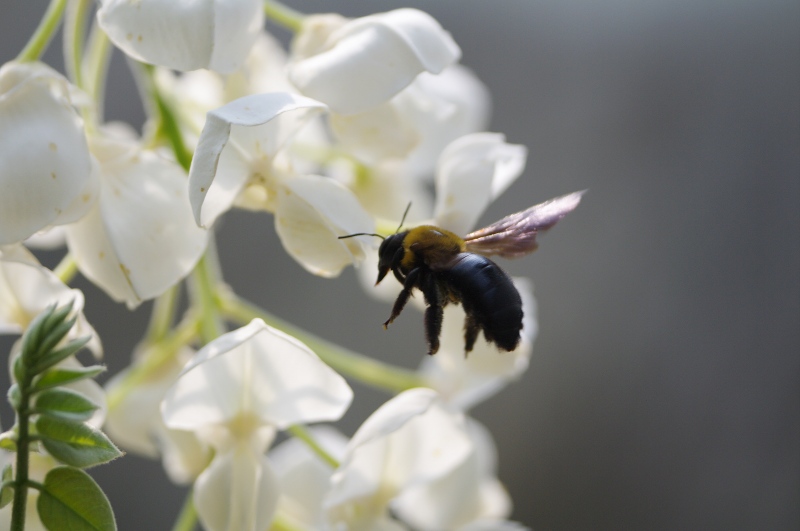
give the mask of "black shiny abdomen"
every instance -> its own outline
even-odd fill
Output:
[[[446,270],[435,273],[447,287],[459,298],[467,316],[472,316],[483,331],[487,341],[496,343],[499,348],[508,351],[514,350],[519,343],[523,317],[521,297],[507,274],[494,262],[483,256],[470,253],[460,253],[454,260],[454,265]]]

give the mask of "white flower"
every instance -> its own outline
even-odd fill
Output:
[[[201,349],[187,366],[167,394],[162,404],[163,421],[169,428],[192,431],[216,450],[210,466],[195,481],[194,500],[203,524],[210,530],[260,531],[269,527],[279,496],[276,476],[269,461],[264,455],[277,431],[295,424],[339,419],[350,404],[352,392],[343,379],[299,341],[267,326],[258,318],[248,325],[218,338]]]
[[[488,123],[491,105],[489,91],[470,70],[460,65],[452,65],[436,76],[424,71],[407,87],[389,101],[370,110],[350,115],[333,114],[330,120],[331,128],[342,148],[370,167],[387,158],[404,159],[404,179],[432,176],[439,155],[449,143],[462,136],[483,130]]]
[[[22,241],[42,229],[74,221],[84,215],[92,205],[97,192],[97,176],[93,174],[91,160],[83,128],[83,122],[72,105],[67,80],[44,64],[11,62],[0,67],[0,245]]]
[[[440,156],[436,172],[436,204],[434,212],[435,220],[434,224],[463,236],[471,230],[488,205],[511,185],[524,170],[527,153],[527,149],[520,145],[506,144],[504,135],[497,133],[476,133],[461,137],[448,145]]]
[[[272,463],[281,493],[278,505],[278,512],[283,520],[290,523],[292,529],[316,530],[325,528],[325,516],[322,504],[330,485],[330,479],[334,469],[309,448],[308,444],[297,438],[292,437],[271,449],[268,455]],[[328,426],[320,426],[309,429],[309,433],[320,447],[335,459],[342,459],[347,442],[347,438],[335,429]]]
[[[402,496],[446,477],[464,462],[473,450],[461,416],[447,411],[437,401],[437,395],[433,390],[418,388],[401,393],[376,410],[362,425],[348,444],[340,468],[334,473],[331,489],[325,500],[329,524],[335,529],[359,530],[384,529],[403,529],[389,519],[389,509],[403,509]],[[451,507],[441,507],[437,509],[447,515]]]
[[[228,75],[224,75],[208,70],[199,70],[177,74],[165,68],[158,68],[155,72],[155,80],[163,96],[169,99],[175,112],[180,116],[179,124],[182,128],[184,140],[193,148],[205,122],[207,112],[241,97],[259,93],[276,92],[284,92],[292,90],[285,72],[286,53],[277,40],[271,35],[263,31],[258,36],[246,60],[240,68]]]
[[[536,307],[531,281],[523,278],[512,278],[514,284],[522,297],[523,323],[520,343],[513,352],[499,352],[495,345],[487,343],[482,335],[478,338],[472,351],[466,357],[464,351],[464,333],[463,326],[465,315],[462,306],[450,305],[445,308],[440,348],[436,355],[423,358],[420,369],[422,375],[430,386],[438,391],[443,399],[449,406],[459,410],[465,411],[495,394],[509,382],[517,378],[527,370],[534,340],[537,333]]]
[[[179,70],[211,69],[223,73],[230,73],[240,66],[245,59],[264,21],[263,7],[261,0],[198,0],[177,2],[173,0],[101,0],[97,14],[98,22],[114,44],[135,59]]]
[[[89,213],[79,221],[66,227],[68,245],[82,273],[108,293],[114,300],[125,302],[131,309],[143,301],[161,294],[191,271],[205,249],[208,234],[194,223],[187,195],[185,174],[177,164],[162,157],[151,151],[141,150],[136,143],[105,137],[92,137],[92,152],[98,159],[102,182],[100,197]]]
[[[302,55],[290,67],[289,76],[294,85],[304,94],[325,103],[336,113],[347,114],[362,112],[386,102],[406,87],[422,72],[438,73],[458,60],[461,52],[451,36],[429,15],[416,9],[404,8],[352,20],[341,25],[338,19],[329,24],[332,30],[323,41],[319,19],[312,20],[308,27],[314,37],[304,37],[302,29],[298,38],[302,45]]]
[[[287,93],[271,93],[241,98],[209,113],[193,160],[189,178],[190,198],[197,224],[208,227],[236,202],[247,206],[274,212],[277,232],[287,252],[309,271],[320,276],[337,276],[346,265],[362,260],[365,251],[363,243],[352,239],[338,240],[336,236],[372,230],[373,222],[351,191],[333,179],[311,175],[298,176],[294,171],[285,145],[307,120],[323,111],[325,106],[311,99]]]
[[[77,316],[76,324],[67,336],[70,340],[89,335],[93,336],[87,346],[97,357],[103,353],[99,337],[83,315],[84,297],[80,290],[69,288],[51,271],[38,263],[35,257],[21,245],[0,247],[0,334],[9,334],[22,333],[34,318],[52,304],[60,306],[73,302],[73,311]]]
[[[180,353],[158,367],[158,371],[151,371],[147,379],[141,382],[134,388],[127,391],[122,400],[109,410],[104,428],[106,433],[123,449],[151,458],[162,457],[164,468],[172,481],[181,484],[193,481],[209,463],[211,456],[211,450],[208,445],[201,442],[193,432],[167,429],[160,415],[160,405],[168,390],[174,383],[185,364],[191,356],[192,351],[186,347]],[[133,371],[138,369],[136,363],[141,363],[150,353],[147,349],[137,353],[134,365],[118,373],[106,383],[108,395],[113,396]]]
[[[53,458],[48,455],[30,451],[29,474],[31,480],[42,483],[46,475],[51,469],[59,465]],[[29,487],[27,491],[27,501],[25,515],[25,531],[48,531],[39,518],[37,504],[39,493],[37,489]],[[13,502],[0,509],[0,529],[7,530],[11,529]],[[0,450],[0,470],[8,464],[15,466],[15,460],[16,453]]]
[[[414,528],[424,531],[434,531],[442,529],[470,529],[479,522],[492,522],[498,525],[489,529],[507,529],[506,525],[511,523],[503,521],[511,514],[511,500],[505,489],[496,477],[497,461],[496,449],[490,433],[486,428],[474,420],[466,418],[464,428],[470,443],[470,450],[466,458],[448,472],[431,481],[410,486],[394,501],[392,508],[399,517]]]

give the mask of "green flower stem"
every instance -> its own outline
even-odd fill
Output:
[[[146,357],[139,362],[131,366],[130,370],[114,389],[107,395],[107,402],[109,410],[115,409],[130,392],[153,375],[158,373],[162,366],[172,361],[177,352],[183,347],[194,341],[198,335],[199,323],[198,319],[192,315],[188,315],[175,329],[161,340],[149,347]]]
[[[17,57],[17,60],[21,62],[28,62],[37,61],[45,51],[57,29],[61,21],[67,0],[51,0],[51,1],[42,19],[26,45]]]
[[[233,294],[220,294],[219,299],[221,311],[229,318],[242,324],[246,324],[255,318],[261,318],[268,324],[293,336],[303,342],[327,364],[344,375],[376,388],[396,393],[408,389],[427,385],[425,381],[413,371],[398,367],[392,366],[347,349],[318,337],[273,315],[265,310],[245,301]]]
[[[180,286],[177,284],[156,298],[153,306],[147,332],[144,340],[149,343],[155,343],[163,339],[169,331],[174,320]]]
[[[302,425],[293,425],[288,428],[288,431],[295,437],[302,441],[319,457],[334,469],[339,468],[339,462],[319,445],[307,428]]]
[[[147,91],[159,116],[159,133],[165,137],[169,143],[175,155],[177,161],[188,174],[191,165],[192,153],[186,146],[181,133],[177,117],[170,104],[163,96],[160,92],[154,78],[154,74],[155,68],[151,65],[144,65],[143,63],[142,68],[145,74],[145,82],[147,87]]]
[[[290,522],[286,516],[279,513],[274,517],[270,527],[270,531],[302,531],[308,528],[304,526],[300,525],[296,525]]]
[[[305,18],[304,14],[289,7],[280,2],[272,0],[266,0],[264,3],[264,10],[267,17],[271,20],[279,24],[296,33],[301,29],[303,20]]]
[[[17,413],[17,427],[18,431],[17,440],[15,489],[12,510],[12,515],[10,531],[24,531],[27,500],[27,491],[29,480],[29,430],[30,412],[28,408],[30,397],[29,393],[31,382],[29,377],[26,383],[20,382],[20,399],[21,405]]]
[[[186,498],[179,514],[171,531],[192,531],[195,529],[197,521],[197,515],[196,508],[193,502],[193,490],[191,488],[187,494]]]
[[[85,86],[81,86],[90,94],[95,104],[94,109],[96,113],[95,120],[98,124],[103,122],[103,106],[108,67],[112,50],[108,36],[94,22],[89,38],[84,62]],[[94,125],[91,121],[87,121],[87,127]]]
[[[65,68],[69,78],[79,88],[85,89],[83,82],[83,76],[82,61],[84,42],[86,35],[86,26],[89,9],[92,5],[90,0],[71,0],[67,7],[63,32],[63,49]]]
[[[209,265],[210,260],[208,252],[201,258],[190,277],[190,293],[192,300],[192,304],[200,313],[200,337],[204,343],[209,343],[224,333],[225,329],[219,314],[220,309],[215,294],[215,283]]]
[[[69,284],[74,278],[78,271],[77,263],[72,254],[67,253],[53,271],[56,276],[65,284]]]

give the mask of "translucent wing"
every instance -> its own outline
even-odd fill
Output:
[[[497,255],[507,258],[517,258],[532,252],[537,248],[536,236],[540,232],[548,229],[577,207],[585,190],[555,198],[533,206],[523,211],[508,216],[486,227],[468,234],[464,239],[467,251],[487,256]]]

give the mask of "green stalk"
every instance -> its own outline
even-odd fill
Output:
[[[335,469],[339,467],[339,462],[320,446],[306,427],[298,424],[289,427],[288,430],[292,435],[305,443],[313,452],[330,466]]]
[[[37,61],[45,51],[57,29],[61,21],[67,0],[51,0],[51,1],[42,19],[26,45],[17,57],[17,60],[21,62],[30,62]]]
[[[84,42],[86,35],[86,25],[91,4],[90,0],[71,0],[66,12],[63,34],[63,49],[65,68],[69,78],[75,85],[82,89],[86,88],[83,83],[83,75],[82,62]]]
[[[56,276],[65,284],[69,284],[74,278],[78,271],[77,263],[72,254],[67,253],[62,259],[53,271]]]
[[[186,498],[179,514],[171,531],[192,531],[195,529],[197,521],[197,515],[196,508],[193,502],[193,491],[191,488],[187,494]]]
[[[173,151],[177,161],[188,174],[191,165],[192,153],[186,146],[181,133],[177,117],[170,104],[163,96],[160,92],[154,78],[154,66],[142,64],[142,69],[145,74],[146,89],[159,116],[159,133],[165,137],[169,143]]]
[[[264,3],[264,11],[269,20],[281,25],[293,32],[298,32],[302,27],[302,23],[305,16],[304,14],[287,6],[280,2],[272,0],[266,0]]]
[[[234,321],[245,324],[256,318],[262,319],[269,325],[281,330],[303,342],[327,364],[344,375],[381,390],[397,393],[411,388],[425,386],[425,381],[413,371],[383,363],[330,342],[285,321],[251,303],[243,300],[234,294],[223,294],[218,296],[222,313]]]
[[[175,314],[180,285],[176,284],[154,300],[149,324],[145,337],[145,341],[149,343],[155,343],[165,338],[171,327]]]
[[[20,405],[18,410],[16,423],[18,431],[17,438],[15,490],[12,508],[12,515],[10,531],[24,531],[27,501],[27,491],[29,480],[29,454],[30,434],[29,430],[30,412],[29,406],[30,396],[29,392],[33,378],[26,375],[25,382],[18,382],[20,393]]]
[[[192,306],[200,312],[199,323],[200,337],[204,343],[209,343],[224,333],[225,329],[219,315],[219,307],[215,296],[216,288],[209,265],[210,259],[206,253],[199,261],[190,277],[190,293],[192,301]]]
[[[92,26],[84,59],[83,69],[85,74],[83,87],[90,95],[95,104],[96,115],[95,119],[97,123],[103,123],[103,110],[106,80],[111,54],[110,42],[105,32],[101,30],[96,22]]]

